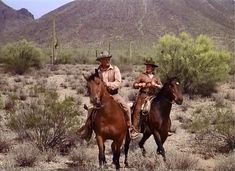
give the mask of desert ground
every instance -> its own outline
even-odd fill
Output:
[[[98,150],[94,136],[89,143],[78,139],[76,143],[76,147],[73,147],[68,154],[62,155],[59,151],[53,150],[43,151],[45,152],[38,151],[34,145],[26,140],[18,141],[18,134],[7,126],[8,120],[6,106],[8,103],[8,97],[12,95],[16,95],[18,101],[22,100],[29,101],[33,96],[30,88],[36,85],[41,85],[47,89],[51,88],[56,89],[60,100],[70,96],[80,101],[79,106],[83,122],[86,117],[87,112],[83,108],[83,104],[89,103],[89,97],[86,96],[85,80],[82,75],[94,70],[95,65],[58,65],[52,68],[47,65],[40,70],[34,70],[23,75],[14,75],[4,72],[1,67],[0,86],[1,97],[0,120],[0,142],[8,145],[5,150],[0,151],[0,170],[60,170],[99,170],[98,159]],[[225,151],[215,150],[211,143],[218,140],[211,137],[200,140],[196,134],[188,129],[188,124],[193,121],[195,113],[199,113],[208,108],[215,106],[222,106],[227,108],[233,112],[233,117],[235,114],[235,79],[232,77],[225,83],[218,85],[217,92],[210,97],[190,96],[184,93],[184,101],[182,105],[178,105],[174,104],[170,115],[172,122],[171,130],[174,134],[169,136],[164,145],[166,152],[167,162],[163,161],[162,157],[156,154],[156,145],[152,137],[148,140],[145,145],[147,152],[146,157],[142,156],[141,151],[138,147],[138,143],[141,137],[132,141],[129,154],[129,168],[124,168],[124,153],[121,154],[120,165],[121,163],[121,170],[203,170],[207,171],[218,170],[232,170],[235,168],[234,164],[235,150]],[[133,89],[132,86],[134,79],[144,68],[144,66],[135,66],[133,67],[120,67],[123,79],[120,93],[129,104],[138,91]],[[19,153],[25,153],[26,155],[37,156],[35,163],[29,167],[20,167],[16,160]],[[111,152],[110,141],[106,141],[106,151],[107,165],[104,170],[115,170],[115,168],[111,163]],[[223,146],[224,141],[220,141],[219,146]],[[82,125],[77,125],[78,128]]]

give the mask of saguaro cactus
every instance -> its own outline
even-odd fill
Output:
[[[58,38],[56,34],[56,30],[55,17],[53,17],[52,24],[52,50],[51,63],[54,64],[55,64],[55,63],[57,60],[56,50],[58,49],[59,45]]]

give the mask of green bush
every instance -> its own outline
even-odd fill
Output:
[[[159,69],[162,76],[168,75],[170,76],[174,75],[179,76],[182,85],[185,92],[190,94],[194,94],[209,95],[214,91],[217,82],[225,80],[228,76],[230,69],[231,56],[230,53],[221,51],[216,51],[214,47],[211,39],[204,35],[200,35],[194,40],[191,36],[186,33],[181,33],[178,38],[174,35],[166,35],[160,38],[158,45],[155,46],[156,53],[155,58],[159,65]]]
[[[73,58],[73,53],[69,50],[64,50],[59,53],[57,63],[60,64],[71,64],[75,63],[74,56]]]
[[[209,150],[211,154],[212,153],[220,151],[225,152],[232,151],[235,147],[235,119],[233,113],[230,109],[211,106],[213,107],[201,108],[200,106],[200,110],[196,109],[195,113],[193,113],[193,117],[192,122],[188,123],[188,127],[190,131],[195,133],[196,135],[196,140],[200,142],[201,147],[205,147],[202,151]],[[213,141],[210,140],[213,139]]]
[[[77,105],[72,98],[67,98],[62,101],[58,101],[58,95],[55,91],[51,91],[47,90],[45,94],[41,94],[39,99],[36,99],[30,103],[19,102],[17,106],[13,111],[9,113],[9,121],[8,125],[11,129],[15,131],[20,135],[26,135],[32,140],[36,143],[37,147],[42,151],[59,146],[63,141],[70,133],[74,133],[79,126],[81,121],[79,117],[79,112],[77,108]]]
[[[41,65],[41,58],[40,60],[41,54],[42,54],[41,49],[35,47],[32,43],[25,40],[23,40],[13,43],[9,43],[2,48],[2,60],[5,65],[6,69],[15,73],[19,74],[23,74],[31,67],[35,67],[39,68]]]

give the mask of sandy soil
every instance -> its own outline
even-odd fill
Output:
[[[15,76],[2,73],[0,77],[1,85],[0,89],[2,93],[2,101],[5,102],[7,95],[7,91],[11,91],[16,93],[22,90],[28,91],[28,88],[39,83],[45,82],[44,86],[56,88],[61,100],[69,96],[82,99],[82,104],[89,103],[89,99],[82,94],[79,94],[77,88],[84,86],[85,81],[82,77],[82,73],[86,74],[95,67],[91,65],[87,66],[83,65],[60,65],[56,71],[50,71],[50,67],[45,67],[43,70],[21,76]],[[183,121],[190,119],[193,111],[200,106],[209,106],[215,103],[213,98],[197,98],[191,99],[185,94],[183,107],[174,104],[171,112],[172,126],[175,133],[167,139],[164,145],[167,155],[173,152],[181,152],[194,157],[198,162],[196,169],[201,170],[213,170],[218,161],[217,157],[206,159],[200,154],[196,153],[193,147],[195,135],[187,131],[183,126]],[[6,124],[5,111],[0,109],[0,114],[2,117],[0,128],[1,137],[8,141],[12,144],[10,151],[6,153],[0,153],[0,170],[73,170],[68,167],[68,163],[71,163],[69,156],[62,156],[58,153],[53,161],[48,163],[40,159],[33,168],[21,168],[15,165],[13,149],[18,145],[15,139],[17,135],[6,127],[5,122]],[[233,86],[233,80],[225,84],[219,86],[217,95],[222,95],[226,97],[224,103],[227,103],[235,114],[235,90]],[[86,149],[84,155],[84,160],[89,159],[94,170],[98,169],[98,148],[96,147],[94,137],[92,145],[84,145],[76,150],[81,148]],[[139,73],[131,74],[125,74],[125,79],[123,82],[123,87],[120,92],[128,100],[128,92],[133,91],[131,87],[126,84],[132,85],[133,75],[137,75]],[[156,145],[152,137],[146,142],[145,146],[150,160],[155,158]],[[140,156],[141,154],[140,150],[135,146],[138,142],[139,139],[132,141],[132,147],[130,153],[130,164],[133,157]],[[110,142],[106,142],[106,157],[108,161],[108,170],[114,170],[114,168],[111,164],[111,157]],[[134,165],[130,169],[122,168],[124,170],[136,170]],[[86,112],[80,107],[85,117],[86,117]],[[121,157],[121,164],[123,167],[123,154]],[[73,83],[76,88],[72,88]],[[20,78],[20,81],[16,80]],[[163,159],[159,158],[157,159],[161,160]]]

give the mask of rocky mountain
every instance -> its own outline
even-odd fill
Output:
[[[8,6],[1,1],[0,2],[0,36],[7,33],[11,32],[15,30],[29,22],[34,20],[34,17],[27,9],[23,8],[19,10],[15,10],[12,8]]]
[[[178,33],[184,31],[191,33],[193,35],[206,34],[219,41],[223,42],[227,40],[232,40],[234,36],[234,23],[235,19],[234,12],[234,0],[75,0],[45,15],[39,19],[22,26],[17,27],[13,30],[7,28],[11,25],[5,23],[5,29],[8,32],[3,35],[3,40],[19,39],[23,37],[34,41],[40,44],[50,45],[52,26],[52,18],[56,17],[56,29],[58,37],[64,44],[69,43],[76,43],[81,42],[85,44],[94,43],[102,44],[106,41],[133,41],[150,42],[167,33]],[[20,11],[16,11],[20,19],[24,16],[27,20],[32,20],[32,16],[24,15]],[[16,26],[17,20],[14,20],[14,26]],[[3,19],[0,19],[1,24]],[[24,11],[26,15],[27,11]]]

